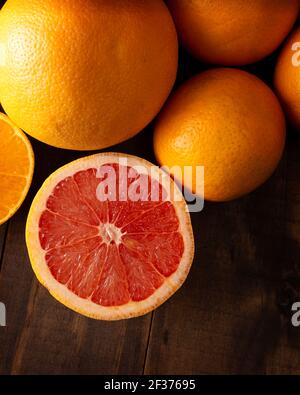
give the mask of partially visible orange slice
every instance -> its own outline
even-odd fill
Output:
[[[34,200],[27,220],[26,239],[32,266],[38,278],[54,297],[68,307],[88,317],[105,320],[115,320],[133,317],[147,313],[162,304],[182,285],[188,274],[194,255],[194,242],[189,213],[181,192],[168,175],[152,164],[140,158],[120,154],[104,153],[77,160],[56,171],[44,184]]]
[[[23,202],[28,192],[32,179],[34,168],[34,154],[30,143],[28,139],[22,131],[4,114],[0,112],[0,200],[0,225],[5,222],[14,215]]]

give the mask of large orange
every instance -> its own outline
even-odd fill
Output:
[[[179,180],[184,171],[184,166],[193,166],[193,178],[184,180],[186,186],[196,192],[201,184],[201,179],[197,181],[196,176],[196,166],[204,166],[205,174],[205,199],[215,201],[227,201],[241,196],[248,193],[258,187],[272,174],[280,159],[283,151],[285,140],[285,119],[278,100],[269,87],[256,77],[241,70],[220,68],[207,71],[193,78],[183,85],[170,99],[160,116],[156,126],[154,141],[155,152],[158,160],[162,165],[169,167],[172,174]]]
[[[176,76],[178,55],[177,35],[170,13],[162,0],[12,0],[8,0],[0,13],[0,100],[5,110],[18,126],[34,137],[48,144],[62,148],[82,150],[103,148],[120,142],[134,135],[146,126],[160,110],[172,87]]]
[[[299,0],[293,0],[221,0],[168,0],[167,2],[172,13],[182,41],[193,55],[209,63],[227,65],[241,65],[255,62],[268,55],[278,47],[293,26],[299,10]]]
[[[300,28],[298,28],[291,36],[284,47],[279,57],[275,73],[275,82],[276,88],[288,116],[293,125],[300,130]]]

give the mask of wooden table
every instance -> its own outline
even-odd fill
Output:
[[[300,138],[290,131],[285,155],[274,176],[259,190],[240,200],[224,204],[206,204],[203,212],[192,215],[196,246],[196,256],[190,275],[181,290],[165,304],[153,313],[140,318],[118,322],[98,322],[81,316],[69,310],[54,300],[43,287],[39,285],[31,269],[24,240],[24,227],[30,203],[45,177],[60,166],[85,154],[55,149],[32,140],[36,158],[36,167],[33,185],[28,197],[19,212],[6,224],[0,227],[0,253],[1,261],[0,284],[0,302],[5,303],[7,310],[7,328],[0,328],[0,374],[192,374],[213,373],[300,374],[300,329],[291,325],[291,304],[300,300]],[[134,154],[155,162],[152,150],[152,124],[147,129],[131,140],[110,150]],[[201,66],[182,52],[179,81],[200,70]],[[272,80],[274,56],[259,64],[249,68],[268,82]]]

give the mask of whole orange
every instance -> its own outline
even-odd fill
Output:
[[[182,42],[193,55],[202,60],[209,63],[225,65],[241,65],[253,63],[272,53],[280,44],[293,26],[299,10],[299,0],[226,0],[166,0],[173,15]]]
[[[275,71],[275,85],[288,117],[293,125],[300,130],[300,27],[294,31],[281,52]]]
[[[285,119],[278,100],[269,87],[255,76],[243,71],[234,69],[221,68],[207,71],[196,76],[187,82],[175,92],[167,103],[158,120],[155,131],[154,140],[154,148],[157,159],[161,165],[167,166],[176,179],[180,180],[186,166],[191,166],[193,170],[192,178],[184,179],[184,185],[194,192],[198,193],[201,180],[196,179],[196,172],[197,166],[204,166],[205,176],[204,182],[205,194],[205,199],[215,201],[225,201],[237,198],[252,191],[268,179],[276,167],[282,155],[285,141]]]
[[[80,150],[98,149],[113,145],[131,137],[145,127],[159,111],[170,92],[176,77],[178,58],[178,47],[176,30],[170,13],[162,0],[33,0],[8,0],[0,12],[0,98],[2,106],[15,123],[28,133],[39,140],[57,147]]]

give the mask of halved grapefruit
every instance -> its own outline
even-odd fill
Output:
[[[103,153],[80,159],[65,166],[58,170],[47,179],[33,201],[28,217],[26,229],[26,240],[32,267],[39,280],[57,300],[79,313],[92,318],[104,320],[118,320],[143,315],[165,302],[184,282],[188,274],[194,255],[194,242],[190,218],[186,204],[180,191],[167,174],[147,161],[136,157],[112,153]]]

